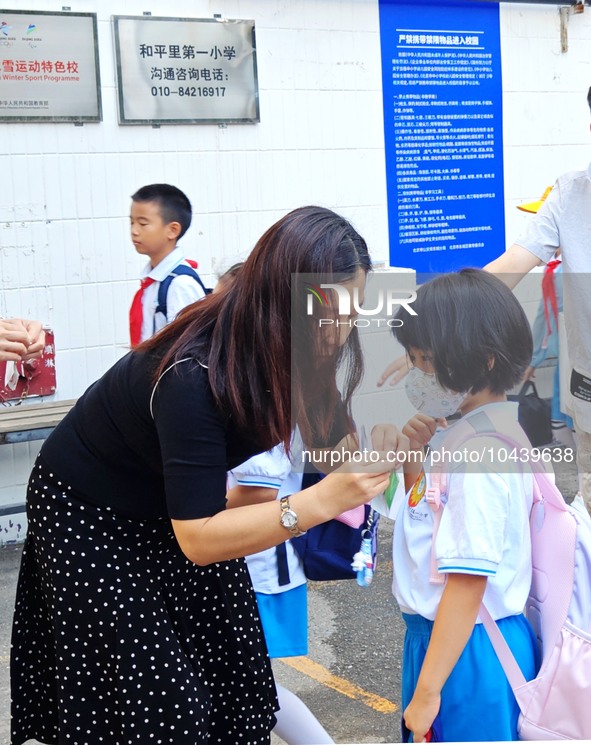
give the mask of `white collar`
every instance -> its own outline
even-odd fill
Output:
[[[150,262],[145,266],[141,276],[141,278],[149,277],[155,281],[160,282],[164,280],[171,272],[178,265],[185,259],[183,249],[177,246],[173,251],[164,257],[156,266],[152,268]]]

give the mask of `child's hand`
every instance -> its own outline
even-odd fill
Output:
[[[408,452],[409,443],[406,436],[397,428],[390,424],[377,424],[372,427],[371,432],[371,446],[372,450],[384,453],[389,453],[393,464],[396,460],[393,455],[403,451]]]
[[[439,711],[441,703],[441,698],[439,694],[421,694],[417,689],[409,705],[405,710],[403,715],[406,726],[413,733],[413,743],[424,742],[427,734],[433,723]]]
[[[409,440],[411,449],[417,449],[422,448],[429,443],[438,427],[447,427],[447,421],[442,418],[434,418],[424,414],[418,413],[409,420],[403,428],[402,432]]]
[[[389,386],[394,386],[406,376],[412,366],[406,353],[397,358],[385,368],[377,382],[377,386],[381,387],[390,378]]]

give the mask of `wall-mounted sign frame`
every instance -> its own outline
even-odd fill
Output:
[[[97,122],[102,120],[102,113],[96,14],[0,9],[0,122]]]
[[[483,266],[497,256],[505,241],[503,167],[502,93],[499,4],[488,2],[458,2],[454,0],[423,0],[419,16],[413,0],[379,0],[384,112],[384,123],[391,266],[413,267],[420,282],[425,274],[455,270],[465,266]]]
[[[158,17],[154,16],[112,16],[117,70],[119,123],[123,125],[145,124],[254,123],[260,121],[254,20],[242,20]]]

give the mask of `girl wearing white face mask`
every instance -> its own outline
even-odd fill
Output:
[[[456,413],[466,398],[467,393],[458,393],[445,388],[438,382],[435,374],[424,369],[421,364],[427,367],[432,367],[429,354],[422,353],[418,350],[410,349],[407,354],[413,367],[409,371],[405,385],[406,394],[411,402],[419,412],[434,418],[445,418]],[[421,359],[417,366],[417,358]]]
[[[445,506],[434,544],[434,513],[425,499],[430,485],[429,456],[422,464],[405,466],[406,499],[395,521],[393,544],[393,591],[407,625],[403,660],[402,695],[404,722],[416,742],[424,740],[431,728],[433,738],[448,741],[516,741],[519,708],[478,615],[483,598],[518,660],[527,681],[535,676],[538,664],[535,638],[522,612],[531,582],[531,557],[528,522],[532,501],[532,477],[526,466],[509,468],[494,461],[475,464],[467,454],[457,459],[458,450],[446,469],[446,494],[440,497]],[[526,450],[531,447],[517,420],[517,403],[508,402],[505,393],[520,381],[531,357],[532,344],[529,324],[521,307],[509,288],[491,274],[477,270],[444,275],[420,287],[414,306],[417,316],[399,315],[404,324],[393,329],[413,365],[406,383],[407,395],[419,412],[403,428],[415,451],[429,445],[433,453],[444,453],[454,427],[444,419],[459,410],[463,418],[487,416],[496,431],[517,440]],[[498,452],[499,440],[489,435],[477,435],[467,443],[471,451],[491,447]],[[430,579],[432,544],[441,584]]]

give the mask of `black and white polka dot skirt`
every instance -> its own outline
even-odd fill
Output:
[[[44,743],[128,745],[132,743],[178,745],[258,745],[269,742],[277,703],[272,673],[246,566],[242,559],[199,567],[187,560],[179,549],[169,521],[135,522],[104,508],[84,503],[38,459],[31,477],[27,499],[28,531],[19,578],[13,629],[11,664],[12,712],[12,745],[20,745],[32,737]]]

